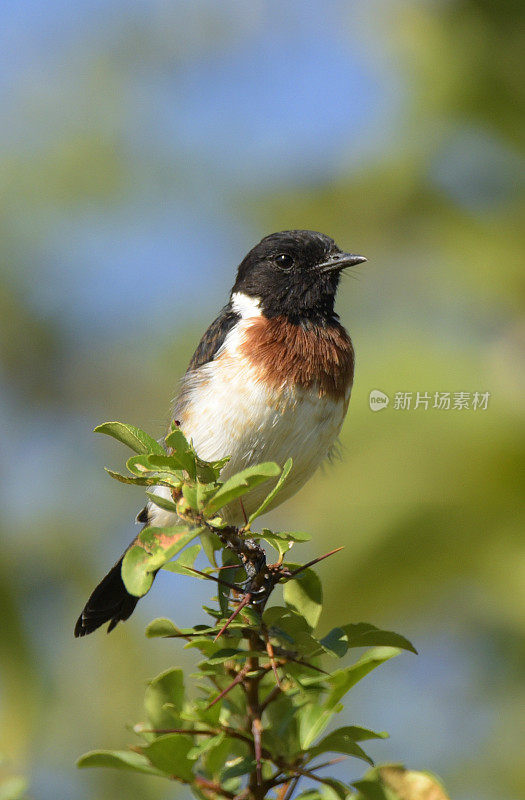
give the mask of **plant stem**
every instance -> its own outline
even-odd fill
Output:
[[[196,786],[211,800],[215,800],[218,795],[229,799],[227,800],[234,800],[235,797],[234,793],[228,791],[222,788],[220,784],[213,781],[210,781],[202,777],[197,776],[194,781]]]
[[[286,791],[282,794],[282,800],[290,800],[295,790],[299,780],[301,776],[296,776],[288,784],[284,784],[284,787],[286,787]],[[281,795],[279,795],[279,800],[281,800]]]
[[[247,730],[253,735],[253,748],[256,768],[250,775],[248,787],[253,800],[263,800],[264,794],[262,779],[261,758],[262,754],[261,741],[262,730],[261,717],[261,709],[259,701],[259,685],[260,677],[256,675],[245,679],[244,684],[247,701]],[[257,656],[251,656],[246,660],[249,667],[249,673],[259,670],[259,660]],[[250,632],[249,643],[250,649],[255,652],[258,648],[258,636],[256,632]]]

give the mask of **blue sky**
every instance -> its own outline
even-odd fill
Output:
[[[341,31],[337,3],[254,4],[250,9],[235,1],[224,5],[227,24],[212,41],[200,41],[201,4],[174,3],[173,18],[185,23],[189,36],[174,28],[161,52],[147,50],[149,42],[159,40],[159,28],[171,19],[164,3],[81,3],[6,2],[0,32],[0,69],[7,91],[2,138],[11,152],[20,153],[60,143],[82,131],[115,135],[127,161],[128,191],[122,203],[102,208],[70,209],[46,223],[46,235],[37,255],[40,284],[27,286],[33,302],[46,314],[60,314],[64,323],[73,325],[76,336],[116,333],[140,294],[146,272],[150,276],[149,311],[162,317],[177,308],[177,293],[169,294],[174,282],[187,303],[202,295],[202,286],[195,287],[193,275],[209,273],[209,294],[216,297],[253,240],[231,205],[243,195],[324,180],[380,150],[389,117],[396,113],[400,81],[368,54],[362,25]],[[107,86],[91,86],[89,77],[101,53],[108,52],[117,83],[114,98]],[[140,30],[139,56],[122,52],[123,42]],[[158,164],[168,165],[172,173],[165,185],[159,185]],[[118,110],[112,120],[111,105],[112,98]],[[214,3],[203,3],[208,14]],[[118,293],[106,291],[118,283]]]

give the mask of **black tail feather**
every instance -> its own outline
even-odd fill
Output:
[[[91,633],[109,620],[108,633],[121,621],[127,620],[134,610],[139,598],[127,592],[121,574],[122,556],[119,560],[93,591],[76,623],[74,633],[75,637],[81,637]]]

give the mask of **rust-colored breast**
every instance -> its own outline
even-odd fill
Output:
[[[329,396],[336,400],[344,398],[352,384],[354,369],[354,352],[351,340],[343,327],[337,321],[326,327],[316,326],[308,327],[291,323],[284,317],[266,319],[263,315],[254,319],[247,328],[240,351],[261,373],[261,378],[277,388],[287,383],[299,385],[304,388],[316,388],[321,396]]]

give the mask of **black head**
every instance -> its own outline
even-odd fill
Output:
[[[296,323],[308,321],[323,323],[334,317],[334,304],[341,273],[344,268],[367,261],[364,257],[342,252],[331,238],[321,233],[305,230],[291,230],[272,234],[264,238],[247,255],[239,266],[236,282],[232,293],[240,293],[259,300],[261,309],[267,317],[284,316]]]

